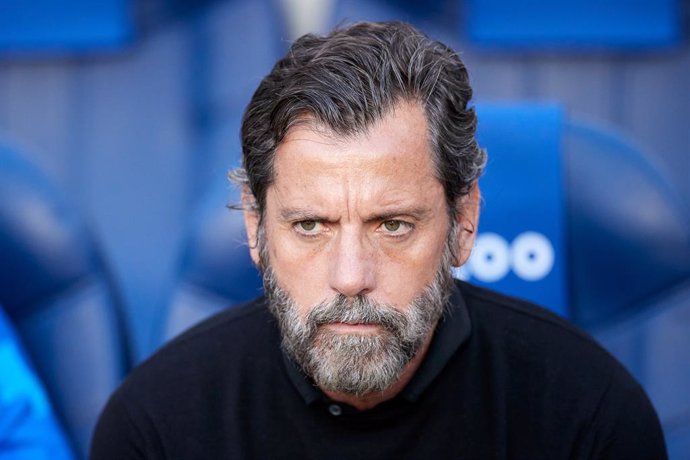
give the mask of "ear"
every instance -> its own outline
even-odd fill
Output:
[[[455,257],[453,262],[453,266],[459,267],[465,264],[469,258],[473,247],[477,231],[479,216],[479,206],[481,197],[478,184],[475,182],[468,194],[458,201],[456,217],[456,225],[458,230],[456,238]]]
[[[257,267],[260,267],[260,262],[258,242],[258,233],[260,216],[256,205],[256,201],[251,191],[245,186],[242,190],[241,197],[243,209],[243,215],[250,253],[252,260]]]

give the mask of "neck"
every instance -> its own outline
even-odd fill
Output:
[[[358,396],[350,394],[321,390],[332,400],[344,403],[354,407],[359,410],[368,410],[386,401],[392,399],[400,393],[410,381],[426,356],[434,333],[435,327],[433,327],[417,353],[405,367],[398,380],[385,390],[381,392],[377,392]]]

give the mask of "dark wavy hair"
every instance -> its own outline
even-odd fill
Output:
[[[256,90],[244,114],[241,132],[243,167],[231,172],[230,176],[235,182],[249,187],[262,221],[267,190],[274,178],[273,164],[276,149],[291,127],[309,117],[339,135],[348,136],[366,132],[374,122],[382,118],[400,101],[416,102],[424,106],[428,127],[428,135],[437,177],[444,187],[449,213],[455,217],[457,199],[467,194],[482,172],[486,161],[486,154],[475,141],[476,114],[468,104],[472,96],[467,70],[458,55],[446,45],[431,39],[409,24],[399,22],[361,23],[339,28],[324,36],[305,35],[295,41],[284,58],[278,61]]]

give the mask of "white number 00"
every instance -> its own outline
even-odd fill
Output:
[[[507,275],[511,268],[518,277],[527,281],[537,281],[547,276],[553,268],[555,255],[551,242],[541,233],[529,231],[519,234],[510,245],[502,236],[495,233],[483,233],[478,235],[470,258],[467,264],[460,268],[455,270],[454,275],[461,279],[468,279],[473,277],[482,282],[492,282],[499,281]]]

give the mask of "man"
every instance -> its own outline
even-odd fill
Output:
[[[266,297],[229,310],[184,333],[134,372],[111,399],[99,423],[92,448],[92,458],[343,458],[461,458],[465,459],[664,458],[666,453],[657,417],[643,392],[625,370],[583,333],[538,307],[452,280],[451,268],[467,261],[477,227],[479,194],[477,182],[486,161],[474,138],[476,122],[467,71],[455,52],[402,23],[359,23],[322,37],[302,36],[261,83],[246,110],[242,131],[244,167],[232,175],[242,184],[244,213],[252,258],[262,270]]]

